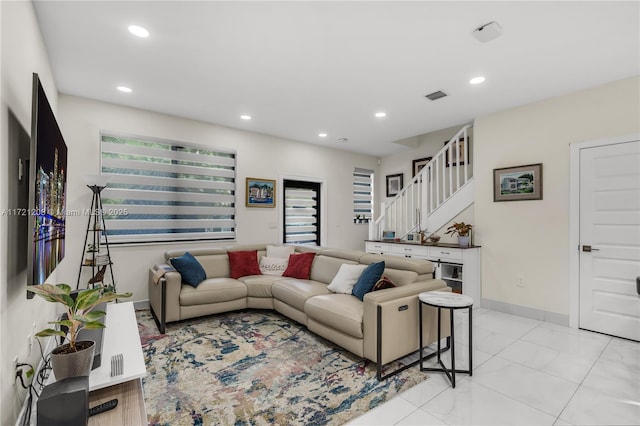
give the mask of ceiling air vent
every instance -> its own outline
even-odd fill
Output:
[[[426,98],[431,99],[429,100],[434,101],[436,100],[447,96],[447,94],[441,91],[437,91],[426,95]]]

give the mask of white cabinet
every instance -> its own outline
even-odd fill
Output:
[[[389,253],[390,251],[390,244],[373,241],[366,241],[365,246],[367,248],[364,250],[368,253],[373,253],[380,254]]]
[[[414,244],[391,244],[391,254],[400,255],[408,257],[428,258],[428,247],[420,245]]]
[[[430,260],[434,264],[435,278],[444,280],[453,291],[466,294],[474,299],[474,308],[479,307],[481,302],[481,281],[480,258],[480,247],[476,246],[462,248],[452,244],[426,245],[386,241],[366,241],[365,246],[368,253],[386,254],[410,258]]]
[[[431,259],[439,259],[443,261],[461,262],[463,258],[463,251],[470,249],[449,248],[445,248],[436,246],[428,247],[429,253],[428,257]]]

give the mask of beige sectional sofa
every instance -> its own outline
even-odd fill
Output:
[[[377,364],[378,379],[382,379],[382,366],[416,351],[419,345],[418,293],[429,291],[451,291],[444,282],[433,278],[433,266],[431,262],[386,255],[370,254],[358,251],[302,246],[295,246],[295,253],[315,252],[309,280],[270,275],[250,275],[236,279],[230,278],[229,251],[257,250],[258,258],[266,255],[266,245],[244,245],[225,248],[175,250],[164,253],[166,262],[189,251],[204,268],[207,278],[195,288],[183,283],[179,272],[168,272],[159,280],[155,279],[157,271],[153,267],[149,272],[149,297],[151,309],[161,333],[165,332],[165,323],[240,309],[272,309],[304,325],[311,331],[333,342],[360,357],[369,359]],[[327,288],[343,264],[367,265],[385,260],[384,276],[388,277],[397,287],[368,292],[361,301],[353,295],[333,293]],[[423,337],[426,344],[434,343],[437,333],[437,309],[424,306],[423,311]],[[441,321],[446,327],[442,336],[448,336],[448,321]]]

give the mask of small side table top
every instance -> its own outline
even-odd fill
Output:
[[[434,307],[453,308],[463,308],[473,306],[473,299],[467,295],[455,293],[434,291],[420,293],[418,296],[420,301]]]

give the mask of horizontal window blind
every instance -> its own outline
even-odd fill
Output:
[[[371,220],[373,213],[373,171],[359,168],[355,168],[353,174],[353,207],[354,219],[359,217]]]
[[[300,184],[289,181],[285,183],[284,187],[285,209],[285,233],[284,237],[285,243],[319,245],[319,239],[318,230],[319,226],[318,195],[318,190],[314,188],[303,188]]]
[[[133,138],[110,134],[101,134],[101,146],[102,174],[110,179],[102,194],[105,222],[109,243],[129,243],[204,240],[231,240],[235,238],[235,153],[170,141],[148,138]]]

